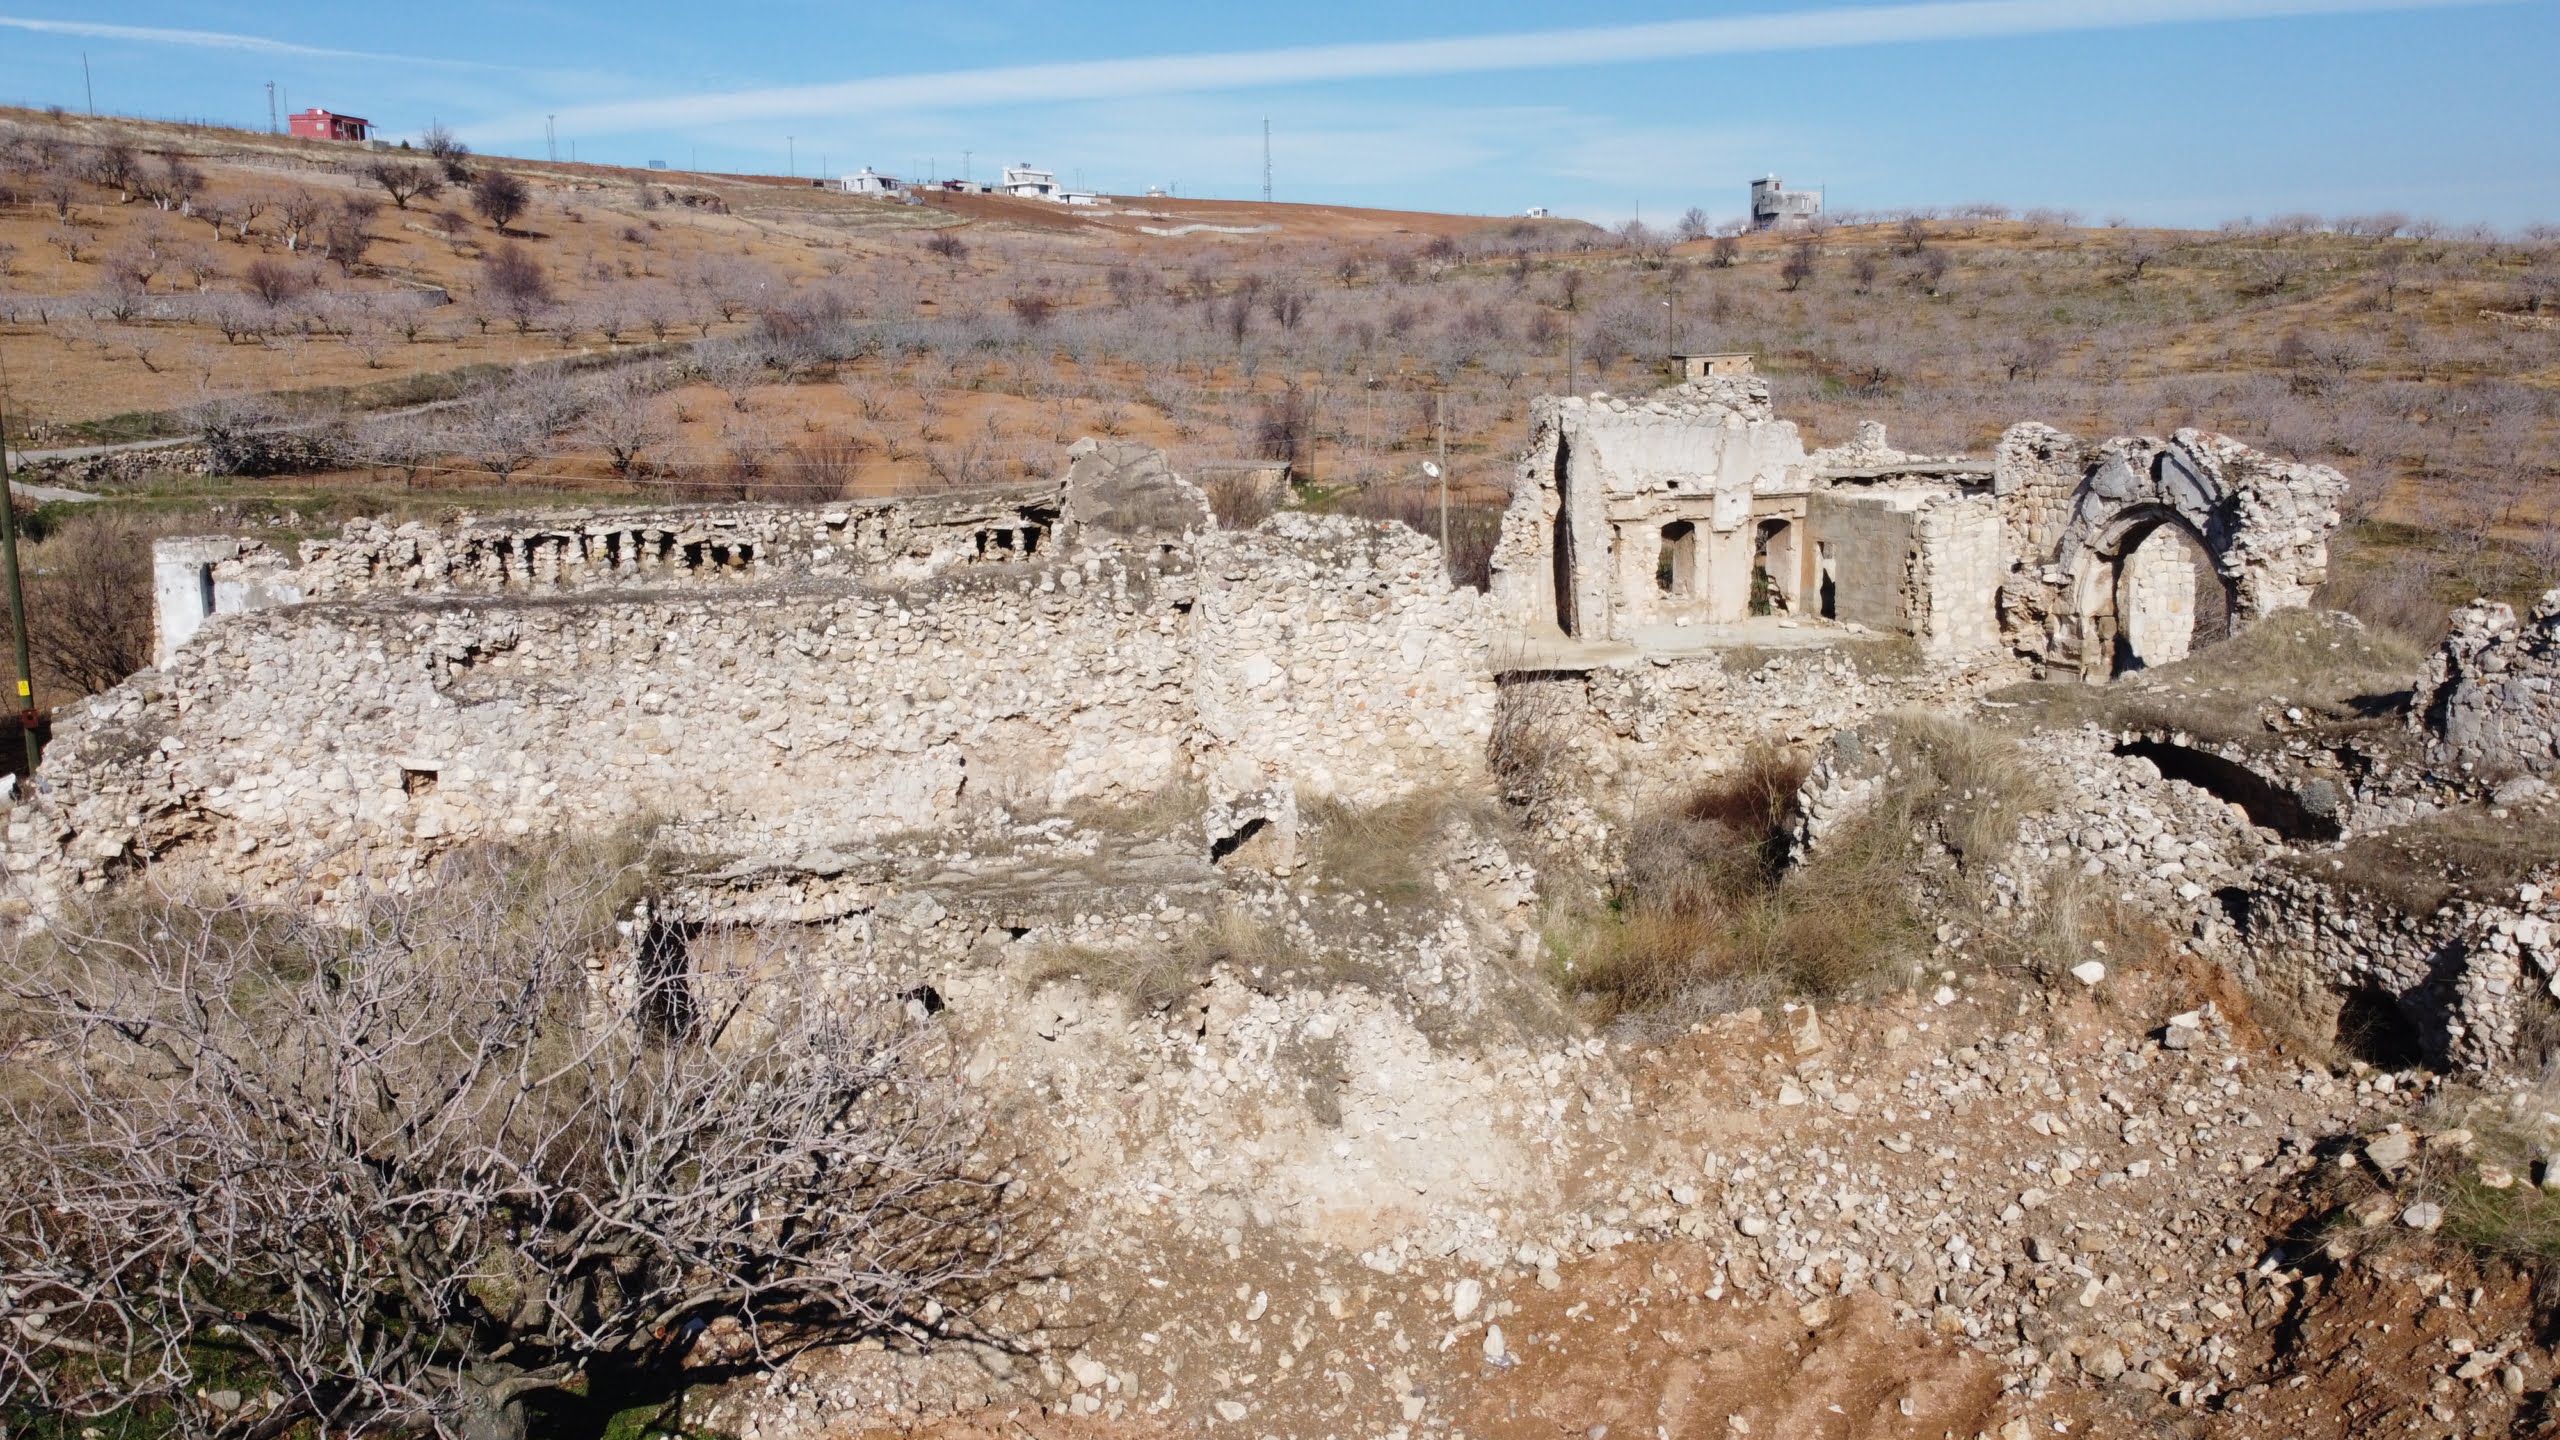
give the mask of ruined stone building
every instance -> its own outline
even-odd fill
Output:
[[[2325,572],[2327,540],[2346,481],[2333,470],[2287,463],[2203,432],[2086,444],[2037,424],[2014,427],[1991,459],[1915,456],[1891,448],[1873,424],[1844,446],[1807,452],[1793,423],[1775,417],[1765,383],[1744,373],[1700,376],[1650,399],[1541,397],[1494,561],[1493,602],[1511,632],[1546,664],[1779,640],[1771,625],[1797,631],[1826,624],[1910,638],[1944,661],[2008,652],[2094,679],[2173,660],[2255,616],[2304,604]]]
[[[895,881],[845,879],[849,856],[995,814],[1025,818],[1197,793],[1196,867],[1292,864],[1301,799],[1372,805],[1427,788],[1482,794],[1505,786],[1503,716],[1534,718],[1556,768],[1538,823],[1550,841],[1602,864],[1634,810],[1772,744],[1809,750],[1899,708],[1953,701],[2032,674],[2103,682],[2312,599],[2344,479],[2202,432],[2085,442],[2038,424],[2012,427],[1989,458],[1907,455],[1871,425],[1840,446],[1809,450],[1757,379],[1731,364],[1649,398],[1540,398],[1484,594],[1450,584],[1434,543],[1399,523],[1285,512],[1231,531],[1155,450],[1083,441],[1048,485],[815,506],[616,507],[393,525],[362,519],[290,559],[253,540],[188,538],[155,547],[156,667],[62,712],[42,769],[0,829],[0,918],[36,916],[149,864],[239,893],[331,904],[410,881],[450,846],[654,823],[666,844],[716,873],[796,876],[754,903],[849,923],[905,905]],[[2457,967],[2440,956],[2494,948],[2414,930],[2392,951],[2311,873],[2269,881],[2251,933],[2273,967],[2342,987],[2380,988],[2439,1023],[2447,1056],[2493,1059],[2514,1029],[2508,975],[2542,948]],[[2493,777],[2554,772],[2553,600],[2523,622],[2497,606],[2467,613],[2422,689],[2428,741],[2449,763]],[[2441,804],[2398,764],[2214,755],[2166,734],[2139,743],[2248,777],[2240,805],[2201,804],[2223,826],[2268,825],[2269,795],[2321,824],[2287,840],[2328,845]],[[2231,876],[2191,876],[2162,889],[2163,906],[2211,906]],[[2133,766],[2117,737],[2086,737],[2085,767]],[[736,896],[686,900],[706,922]]]

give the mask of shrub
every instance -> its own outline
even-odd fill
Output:
[[[2037,795],[2010,741],[1959,721],[1913,712],[1877,724],[1873,738],[1895,758],[1891,782],[1870,811],[1829,831],[1810,855],[1790,860],[1788,837],[1808,763],[1769,746],[1753,749],[1735,769],[1630,826],[1623,870],[1603,912],[1561,914],[1550,933],[1567,985],[1605,1018],[1648,1015],[1682,1025],[1706,1014],[1791,994],[1819,997],[1862,994],[1909,975],[1930,944],[1922,898],[1931,887],[1966,895],[1980,887]],[[1933,847],[1944,847],[1945,865],[1933,866]]]
[[[151,541],[167,530],[124,513],[83,511],[66,518],[29,552],[25,585],[30,625],[28,639],[32,659],[59,683],[80,695],[106,690],[149,664],[152,632]]]
[[[610,846],[458,852],[409,895],[359,898],[336,917],[154,893],[87,911],[0,949],[13,1050],[54,1058],[14,1069],[0,1107],[0,1286],[14,1317],[0,1332],[0,1415],[170,1414],[178,1434],[456,1433],[474,1440],[524,1436],[529,1398],[571,1390],[614,1409],[665,1385],[709,1347],[724,1364],[771,1363],[807,1347],[924,1328],[968,1334],[977,1305],[1014,1280],[1024,1246],[985,1122],[925,1030],[890,1009],[861,1013],[809,992],[750,935],[723,947],[724,972],[694,963],[704,939],[658,929],[630,960],[626,999],[603,1003],[588,961],[609,953],[646,869]]]

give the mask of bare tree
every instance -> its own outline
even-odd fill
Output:
[[[1678,240],[1685,243],[1706,239],[1712,232],[1712,219],[1702,207],[1693,206],[1685,212],[1678,222],[1675,231]]]
[[[1716,268],[1730,268],[1738,262],[1742,249],[1740,236],[1732,234],[1717,235],[1711,252],[1710,263]]]
[[[26,583],[30,622],[28,645],[36,662],[80,695],[101,692],[149,664],[151,635],[151,539],[160,532],[128,512],[94,509],[68,518],[31,551]]]
[[[508,226],[523,213],[529,204],[530,195],[523,183],[507,172],[492,169],[481,173],[471,183],[471,201],[474,209],[503,237],[508,233]]]
[[[435,415],[424,413],[408,412],[373,417],[355,431],[349,449],[365,464],[399,471],[408,487],[415,490],[421,475],[455,447],[455,440]]]
[[[718,341],[703,342],[694,347],[693,364],[706,383],[721,391],[735,412],[747,413],[752,390],[768,381],[769,369],[759,348],[737,340],[724,338]]]
[[[161,166],[155,171],[146,170],[136,182],[136,190],[159,210],[189,212],[205,184],[204,175],[178,155],[164,156]]]
[[[130,1406],[168,1412],[177,1434],[235,1440],[430,1429],[469,1440],[523,1440],[527,1397],[568,1387],[626,1402],[691,1361],[770,1364],[808,1347],[874,1334],[966,1334],[996,1288],[1019,1277],[1024,1235],[986,1127],[931,1024],[827,1002],[751,934],[723,938],[724,972],[691,968],[674,933],[651,931],[616,1003],[589,980],[589,959],[629,951],[615,936],[646,876],[642,863],[593,844],[451,854],[409,896],[362,899],[335,917],[139,894],[0,949],[0,987],[41,1064],[22,1067],[0,1102],[0,1306],[0,1399],[85,1419]]]
[[[317,284],[308,268],[292,263],[261,257],[250,262],[242,272],[242,287],[272,310],[287,304],[312,290]]]
[[[599,389],[575,433],[578,439],[603,451],[617,476],[629,480],[642,464],[644,452],[664,443],[673,434],[651,403],[655,390],[644,381],[625,371]]]
[[[323,233],[323,246],[328,258],[344,272],[351,273],[361,264],[374,239],[371,227],[378,216],[379,202],[361,194],[342,197],[326,217]]]
[[[488,387],[467,398],[452,414],[455,446],[503,483],[526,466],[553,453],[560,433],[580,418],[584,408],[583,398],[571,383],[554,376],[532,376]]]
[[[298,252],[308,243],[309,237],[329,208],[326,200],[319,192],[297,188],[285,192],[279,199],[277,209],[279,234],[288,252]]]
[[[482,258],[481,290],[490,305],[514,324],[519,333],[529,332],[541,315],[555,303],[548,276],[539,262],[521,247],[509,243]]]
[[[1919,215],[1910,215],[1903,218],[1897,226],[1898,245],[1904,255],[1917,257],[1929,248],[1932,236],[1926,219]]]
[[[399,209],[405,209],[411,199],[434,199],[443,193],[445,182],[438,170],[427,165],[411,162],[384,160],[369,164],[363,172],[364,177],[382,189]]]
[[[1788,257],[1780,270],[1785,291],[1796,292],[1816,277],[1819,267],[1820,247],[1817,241],[1809,238],[1797,241],[1790,248]]]
[[[447,180],[455,184],[471,183],[471,174],[467,163],[471,156],[471,149],[438,121],[430,125],[421,138],[421,147],[442,169]]]

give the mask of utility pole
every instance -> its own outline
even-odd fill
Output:
[[[1265,116],[1263,123],[1263,178],[1262,197],[1264,204],[1272,203],[1273,195],[1270,120]]]
[[[964,184],[973,184],[973,151],[964,150]]]
[[[0,563],[4,565],[15,644],[16,690],[27,771],[31,783],[38,763],[37,716],[32,697],[32,675],[26,614],[20,574],[14,502],[5,449],[5,420],[0,418]]]
[[[556,134],[556,115],[546,115],[546,136],[547,160],[556,163],[558,156],[558,150]]]
[[[84,95],[89,115],[94,118],[96,113],[89,61],[84,49],[81,56],[84,84]]]
[[[796,136],[786,136],[787,152],[787,173],[791,178],[796,178]]]
[[[1449,475],[1446,420],[1446,384],[1435,393],[1435,416],[1437,436],[1437,467],[1440,491],[1439,500],[1440,543],[1445,564],[1449,549]]]
[[[277,88],[274,80],[268,80],[265,84],[270,115],[270,134],[277,133],[279,128],[277,102]]]

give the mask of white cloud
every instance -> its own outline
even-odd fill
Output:
[[[799,119],[1230,90],[1310,83],[1629,63],[1678,58],[2041,34],[2157,25],[2515,3],[2510,0],[1933,0],[1929,3],[1882,5],[1486,36],[1041,64],[871,78],[830,84],[760,88],[591,105],[557,113],[562,126],[590,134],[686,128],[740,121]],[[474,135],[493,140],[519,139],[542,133],[542,115],[527,113],[473,127]]]
[[[258,36],[216,31],[0,16],[0,26],[33,33],[63,35],[78,38],[157,44],[307,58],[360,60],[482,68],[497,68],[466,62],[307,45]]]

